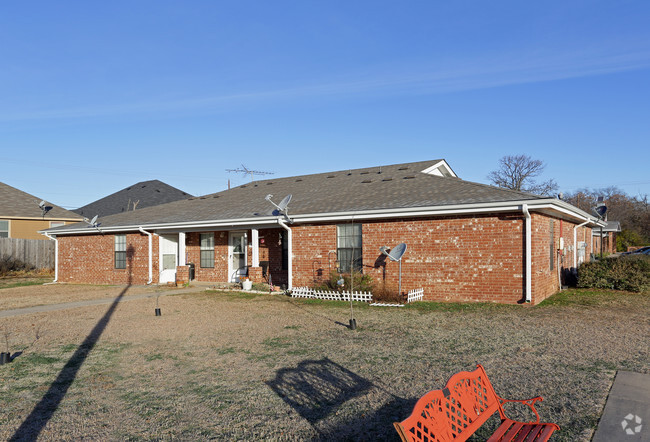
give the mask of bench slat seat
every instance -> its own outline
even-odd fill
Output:
[[[496,394],[482,366],[477,364],[477,369],[472,372],[460,372],[450,378],[444,389],[431,391],[418,400],[411,415],[403,421],[393,423],[403,441],[428,442],[443,442],[447,441],[464,442],[481,427],[498,410],[502,424],[488,440],[492,442],[546,442],[559,427],[552,423],[540,423],[538,414],[534,406],[534,402],[541,401],[541,397],[524,400],[515,400],[503,399]],[[537,418],[536,422],[518,422],[507,418],[502,405],[508,402],[516,402],[529,406]]]

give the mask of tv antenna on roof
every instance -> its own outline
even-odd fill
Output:
[[[404,243],[400,243],[389,252],[387,252],[388,248],[384,246],[380,247],[381,253],[387,256],[392,261],[399,261],[399,291],[400,297],[402,292],[401,290],[402,262],[402,258],[408,246]]]
[[[279,204],[275,204],[271,199],[273,197],[272,193],[265,196],[265,200],[269,202],[276,207],[278,212],[285,217],[288,222],[292,222],[288,214],[288,205],[292,198],[292,193],[284,197]]]
[[[245,165],[241,164],[241,168],[233,169],[226,169],[227,172],[231,172],[242,173],[246,175],[250,174],[251,178],[251,182],[255,181],[254,180],[254,174],[261,175],[270,175],[274,174],[273,172],[269,172],[253,170],[247,168]]]

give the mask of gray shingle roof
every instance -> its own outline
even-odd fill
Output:
[[[136,210],[149,207],[189,198],[191,195],[167,184],[158,180],[142,181],[75,210],[73,211],[88,218],[92,218],[96,215],[103,217],[132,210],[135,203]]]
[[[43,214],[39,204],[42,199],[15,188],[4,183],[0,182],[0,216],[8,218],[43,218]],[[45,216],[44,219],[69,220],[77,220],[82,218],[77,214],[50,203],[46,201],[46,207],[50,207]]]
[[[548,198],[466,181],[453,177],[441,177],[420,172],[441,160],[427,161],[281,178],[277,178],[249,183],[225,191],[100,218],[103,227],[139,226],[221,220],[250,219],[252,223],[257,218],[272,216],[274,207],[264,199],[267,194],[273,194],[273,201],[277,203],[288,194],[294,195],[288,209],[291,216],[312,214],[335,213],[458,205],[494,203],[529,200],[547,200]],[[73,227],[66,226],[56,230],[68,230]]]

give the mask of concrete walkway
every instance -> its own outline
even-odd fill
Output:
[[[592,442],[606,442],[623,441],[627,442],[650,441],[650,375],[624,371],[618,371],[606,403],[605,408]]]
[[[44,305],[7,310],[0,311],[0,318],[10,317],[36,313],[56,311],[95,305],[110,304],[114,302],[118,297],[113,297],[87,300],[63,303]],[[126,295],[122,297],[121,302],[146,298],[151,298],[189,293],[200,292],[206,290],[206,287],[199,286],[180,290],[170,290],[132,295]]]

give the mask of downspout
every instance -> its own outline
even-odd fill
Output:
[[[578,265],[577,260],[577,229],[584,226],[590,222],[589,219],[581,224],[574,227],[573,238],[573,246],[574,250],[573,255],[573,262],[576,269],[577,269]]]
[[[278,219],[278,224],[284,228],[288,233],[288,251],[287,249],[288,257],[288,286],[288,290],[292,290],[292,234],[292,230],[280,219]]]
[[[153,279],[152,262],[152,233],[145,231],[140,225],[139,230],[139,231],[144,234],[148,235],[148,272],[149,278],[147,282],[147,286],[151,284]]]
[[[529,304],[532,300],[532,252],[531,248],[532,244],[532,227],[531,216],[528,210],[528,204],[522,204],[522,210],[525,217],[525,293],[525,299]]]
[[[49,284],[57,283],[58,281],[58,240],[55,236],[51,236],[51,235],[47,233],[43,233],[43,235],[44,235],[50,239],[55,241],[55,277],[52,283]]]

